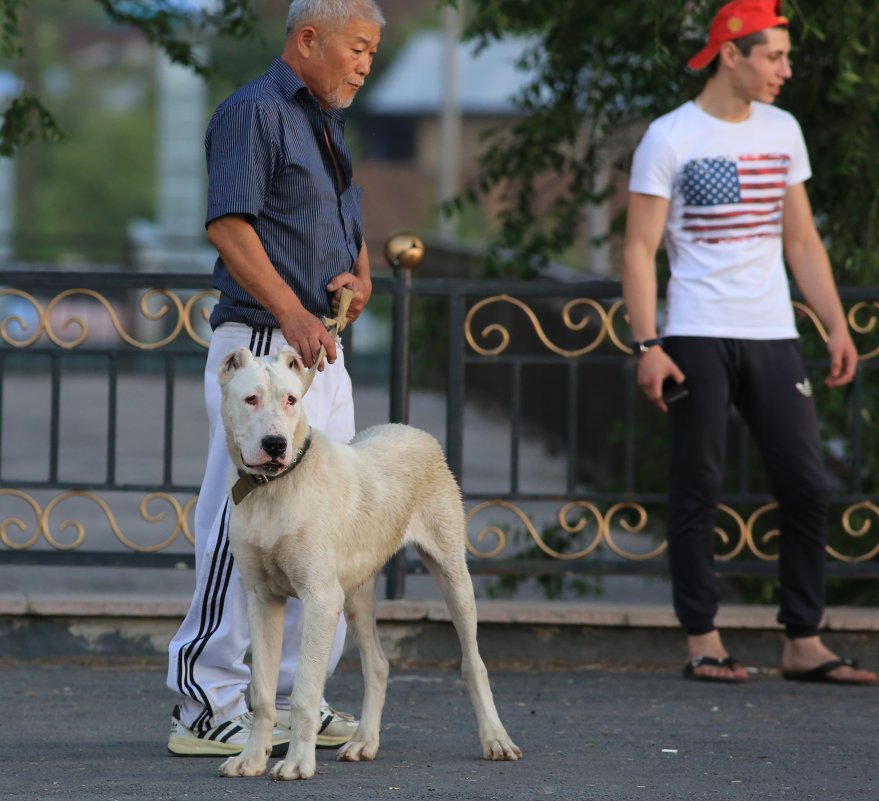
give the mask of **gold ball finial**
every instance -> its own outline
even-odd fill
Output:
[[[414,269],[422,260],[424,253],[424,245],[422,240],[416,235],[410,232],[403,231],[391,235],[385,242],[384,251],[385,258],[392,269]]]

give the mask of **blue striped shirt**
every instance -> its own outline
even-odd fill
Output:
[[[224,215],[242,215],[252,224],[272,264],[309,312],[319,316],[330,314],[330,296],[325,287],[335,275],[351,271],[362,246],[361,190],[352,180],[351,159],[343,140],[345,114],[340,110],[324,110],[285,62],[276,57],[265,74],[237,90],[218,107],[209,123],[205,140],[208,174],[207,224]],[[277,327],[276,319],[236,283],[220,257],[214,267],[213,284],[221,296],[209,319],[213,329],[225,321]],[[335,148],[342,177],[341,190],[335,163],[326,145],[325,128]]]

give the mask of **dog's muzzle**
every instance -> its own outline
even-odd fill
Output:
[[[249,472],[239,469],[238,474],[239,478],[232,487],[231,492],[233,502],[236,506],[255,489],[287,474],[300,464],[310,446],[312,438],[312,432],[310,426],[304,442],[294,455],[287,467],[276,474],[270,475]],[[265,451],[271,455],[266,447],[266,440],[271,439],[281,440],[283,444],[282,454],[286,449],[286,439],[280,436],[264,438],[262,444]]]

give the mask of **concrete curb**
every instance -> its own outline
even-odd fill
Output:
[[[640,665],[679,664],[683,656],[683,636],[670,605],[629,603],[479,600],[480,649],[489,664],[537,667],[611,663]],[[101,593],[63,594],[0,592],[0,655],[15,659],[89,657],[164,658],[169,641],[188,607],[189,598]],[[397,664],[437,664],[457,661],[459,650],[449,615],[442,601],[428,600],[378,601],[377,614],[382,645],[390,661]],[[717,618],[728,648],[747,664],[772,665],[777,662],[781,630],[775,619],[776,609],[764,606],[728,605]],[[828,610],[823,628],[829,644],[845,655],[858,656],[866,664],[879,664],[879,609],[835,607]],[[351,642],[342,659],[353,662],[359,658]]]
[[[679,628],[671,605],[599,602],[479,600],[477,604],[480,623],[568,626],[595,626],[649,628]],[[159,599],[154,596],[101,593],[66,595],[44,593],[0,592],[0,618],[25,617],[151,619],[173,619],[176,623],[186,614],[190,598]],[[377,601],[377,617],[380,622],[399,623],[426,622],[450,623],[449,613],[442,601],[401,599]],[[722,628],[780,631],[774,606],[727,605],[722,607],[718,617],[718,625]],[[827,609],[823,629],[827,631],[879,632],[879,608],[847,607],[833,607]]]

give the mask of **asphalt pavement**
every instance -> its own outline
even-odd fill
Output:
[[[173,696],[165,687],[162,661],[135,662],[114,658],[107,661],[1,661],[0,799],[37,801],[122,801],[126,799],[272,799],[370,801],[393,799],[535,801],[540,798],[579,801],[644,801],[787,799],[794,801],[875,801],[879,796],[875,722],[879,688],[810,685],[784,681],[776,674],[756,674],[746,687],[685,681],[676,670],[620,668],[589,664],[575,670],[491,671],[491,679],[500,716],[525,756],[519,763],[492,763],[481,760],[474,717],[461,678],[454,669],[393,667],[377,760],[370,763],[338,763],[332,750],[319,750],[316,777],[304,782],[276,783],[267,779],[223,779],[216,773],[221,759],[172,757],[165,748]],[[330,701],[340,709],[357,711],[362,685],[358,670],[348,666],[336,673],[326,691]]]

